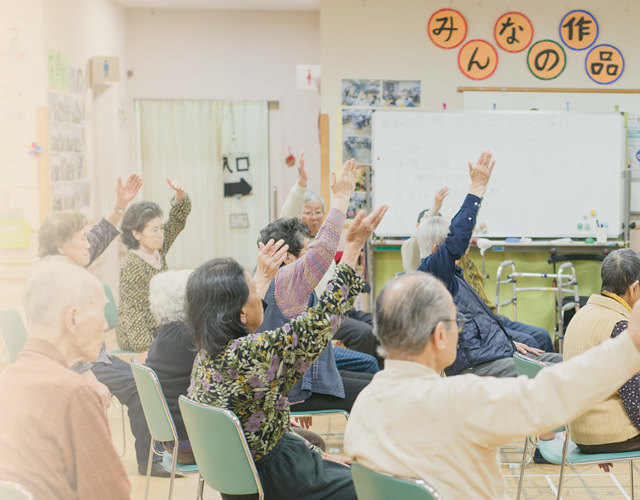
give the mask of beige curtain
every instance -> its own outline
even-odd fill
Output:
[[[268,223],[269,199],[268,103],[263,102],[187,101],[138,100],[135,104],[137,123],[137,153],[138,169],[144,177],[143,192],[144,199],[158,202],[167,212],[172,191],[166,183],[166,177],[182,182],[192,201],[192,210],[185,229],[172,248],[167,259],[170,268],[193,268],[214,257],[231,256],[249,270],[254,269],[257,252],[256,241],[259,229]],[[253,194],[239,198],[224,198],[222,155],[249,155]],[[250,227],[238,229],[230,229],[230,215],[245,213]]]

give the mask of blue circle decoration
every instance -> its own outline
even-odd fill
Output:
[[[640,160],[640,151],[639,149],[636,153],[636,158],[639,162]]]
[[[596,41],[599,35],[599,26],[597,21],[595,17],[589,12],[585,10],[581,9],[577,9],[569,12],[563,17],[559,24],[559,36],[561,40],[569,49],[579,51],[585,50],[591,47]],[[590,45],[583,48],[576,49],[570,46],[564,38],[562,32],[562,26],[566,18],[571,15],[577,12],[587,14],[594,21],[596,29],[596,35],[593,41]]]
[[[624,72],[625,66],[626,65],[623,54],[617,48],[612,45],[608,44],[601,44],[592,48],[587,54],[585,58],[585,71],[590,79],[596,83],[600,85],[608,85],[615,82],[621,77]],[[622,69],[617,77],[613,80],[609,82],[605,83],[599,82],[593,78],[590,74],[588,70],[588,66],[587,62],[591,53],[595,50],[602,47],[608,47],[612,49],[617,52],[620,56],[622,60]]]

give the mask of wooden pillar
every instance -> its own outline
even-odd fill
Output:
[[[319,119],[320,135],[321,165],[321,190],[320,194],[324,201],[326,208],[330,207],[330,155],[329,126],[329,114],[321,114]]]

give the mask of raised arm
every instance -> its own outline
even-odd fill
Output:
[[[304,197],[307,186],[308,176],[305,165],[305,156],[302,150],[299,160],[297,169],[298,173],[298,179],[296,184],[292,187],[282,208],[281,211],[280,217],[284,218],[301,217],[303,212],[304,204]]]
[[[167,178],[167,182],[175,193],[175,202],[172,203],[168,218],[164,225],[164,239],[163,248],[159,251],[165,255],[173,244],[178,235],[184,228],[186,224],[186,220],[191,210],[191,201],[184,191],[184,187],[180,184]]]
[[[255,343],[256,347],[252,347],[254,352],[269,352],[270,362],[274,359],[271,354],[275,351],[278,355],[275,359],[283,363],[288,375],[287,386],[284,391],[287,392],[325,348],[339,326],[341,319],[351,308],[356,296],[360,293],[363,282],[354,268],[362,246],[377,226],[388,209],[388,206],[382,206],[365,218],[364,211],[359,214],[349,228],[346,237],[346,244],[342,259],[325,291],[320,297],[317,305],[282,327],[272,331],[267,331],[244,338],[241,342]]]
[[[259,249],[256,270],[254,277],[257,293],[263,299],[271,282],[275,277],[286,256],[289,246],[284,243],[284,239],[276,242],[271,238],[265,245],[261,242],[258,243]]]
[[[628,326],[627,332],[605,342],[576,357],[540,371],[534,379],[519,378],[515,379],[493,379],[486,377],[482,390],[483,394],[471,387],[468,392],[477,394],[478,400],[469,401],[469,406],[476,409],[462,426],[468,431],[471,440],[478,435],[488,436],[491,442],[496,445],[508,442],[513,438],[538,433],[565,424],[599,403],[609,396],[640,370],[640,301],[635,304]],[[501,403],[496,405],[476,404],[481,400],[488,398]],[[476,377],[470,377],[469,381],[475,384]]]
[[[330,266],[337,249],[346,216],[346,212],[351,194],[355,186],[356,176],[356,161],[350,160],[344,166],[339,178],[332,172],[331,187],[334,194],[334,205],[306,254],[287,266],[283,266],[277,273],[275,285],[275,295],[278,308],[289,319],[294,318],[306,310],[309,297]]]
[[[118,225],[128,205],[135,197],[139,191],[142,185],[142,178],[138,173],[133,173],[123,182],[119,176],[116,183],[116,200],[113,206],[105,216],[104,219],[114,227]]]
[[[457,214],[453,218],[449,226],[449,232],[443,243],[430,255],[422,260],[418,270],[432,273],[441,279],[452,293],[457,292],[453,289],[454,279],[455,261],[461,258],[468,247],[476,221],[477,214],[481,204],[481,197],[485,192],[495,163],[492,159],[492,154],[488,151],[484,151],[475,166],[469,165],[469,170],[471,181],[469,192]]]

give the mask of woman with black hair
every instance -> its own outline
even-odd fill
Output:
[[[267,500],[285,500],[356,499],[347,459],[322,453],[289,431],[289,404],[286,396],[291,388],[329,343],[343,316],[348,312],[363,283],[354,268],[362,246],[383,217],[388,207],[382,206],[366,218],[361,212],[347,231],[344,254],[332,280],[315,307],[276,330],[254,333],[263,321],[263,308],[253,280],[234,259],[214,259],[204,264],[193,272],[187,283],[186,300],[187,323],[199,349],[193,368],[188,396],[197,401],[231,410],[238,416],[258,471]],[[222,494],[224,499],[235,498]]]
[[[121,222],[122,240],[128,249],[120,268],[119,301],[116,328],[116,337],[120,348],[140,352],[146,352],[153,341],[152,333],[158,326],[149,308],[149,284],[154,275],[167,270],[166,254],[185,225],[187,217],[191,209],[190,198],[185,194],[183,186],[176,182],[167,179],[167,183],[176,193],[166,222],[162,222],[162,210],[156,203],[145,201],[133,204],[127,210]]]

